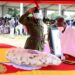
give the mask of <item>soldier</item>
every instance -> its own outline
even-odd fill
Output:
[[[44,44],[43,46],[44,42],[43,29],[43,25],[42,27],[41,22],[43,22],[43,21],[39,19],[39,9],[36,7],[29,9],[27,12],[20,17],[19,22],[25,26],[26,26],[28,33],[29,35],[30,33],[30,37],[26,40],[26,43],[24,47],[26,49],[41,50],[39,51],[43,50],[43,49]]]

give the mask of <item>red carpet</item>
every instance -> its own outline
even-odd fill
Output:
[[[75,70],[75,65],[71,65],[62,63],[61,65],[57,66],[50,66],[44,67],[38,70],[58,70],[56,71],[63,70],[61,71],[67,70],[65,71],[70,70]],[[7,66],[9,65],[1,64],[7,68],[7,71],[4,73],[14,73],[20,71],[27,71],[25,70],[19,69],[12,66]]]
[[[75,70],[75,65],[73,65],[62,63],[61,65],[57,66],[49,66],[41,68],[40,70],[63,70],[61,71],[66,70]],[[4,65],[6,64],[0,64],[3,65],[7,68],[7,71],[4,73],[12,73],[20,71],[24,71],[26,70],[19,69],[12,66]],[[15,46],[11,46],[6,44],[0,44],[0,48],[11,48]],[[73,60],[75,58],[70,59]]]
[[[11,48],[16,46],[6,45],[8,44],[6,44],[0,43],[0,48]]]

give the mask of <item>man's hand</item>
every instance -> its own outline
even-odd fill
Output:
[[[40,8],[35,7],[33,8],[32,8],[28,10],[30,12],[28,13],[33,13],[40,10],[38,9]]]

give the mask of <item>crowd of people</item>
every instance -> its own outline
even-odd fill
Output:
[[[14,34],[17,35],[24,35],[25,33],[24,34],[24,29],[22,25],[19,23],[19,19],[17,17],[13,18],[14,17],[10,18],[4,17],[6,18],[0,17],[0,34],[9,34],[13,36]]]
[[[66,20],[66,23],[70,26],[75,26],[75,20]]]
[[[0,17],[0,34],[7,34],[14,35],[14,34],[18,35],[22,35],[27,34],[27,30],[25,30],[25,29],[19,22],[19,18],[15,17],[16,18],[11,17],[13,18],[9,18],[5,17],[6,18]],[[56,23],[56,20],[51,20],[47,18],[48,19],[43,19],[43,21],[47,24],[51,25]],[[75,21],[73,20],[67,20],[65,21],[66,25],[70,26],[74,26],[75,25]]]

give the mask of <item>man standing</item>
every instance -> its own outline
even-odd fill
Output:
[[[28,33],[29,35],[30,33],[30,37],[26,40],[26,43],[24,47],[26,49],[41,50],[39,51],[43,50],[44,44],[43,46],[44,42],[44,38],[43,31],[43,27],[41,23],[42,23],[42,20],[39,19],[39,9],[37,7],[33,7],[35,8],[32,8],[25,13],[25,14],[20,17],[19,22],[25,26],[26,26]]]

